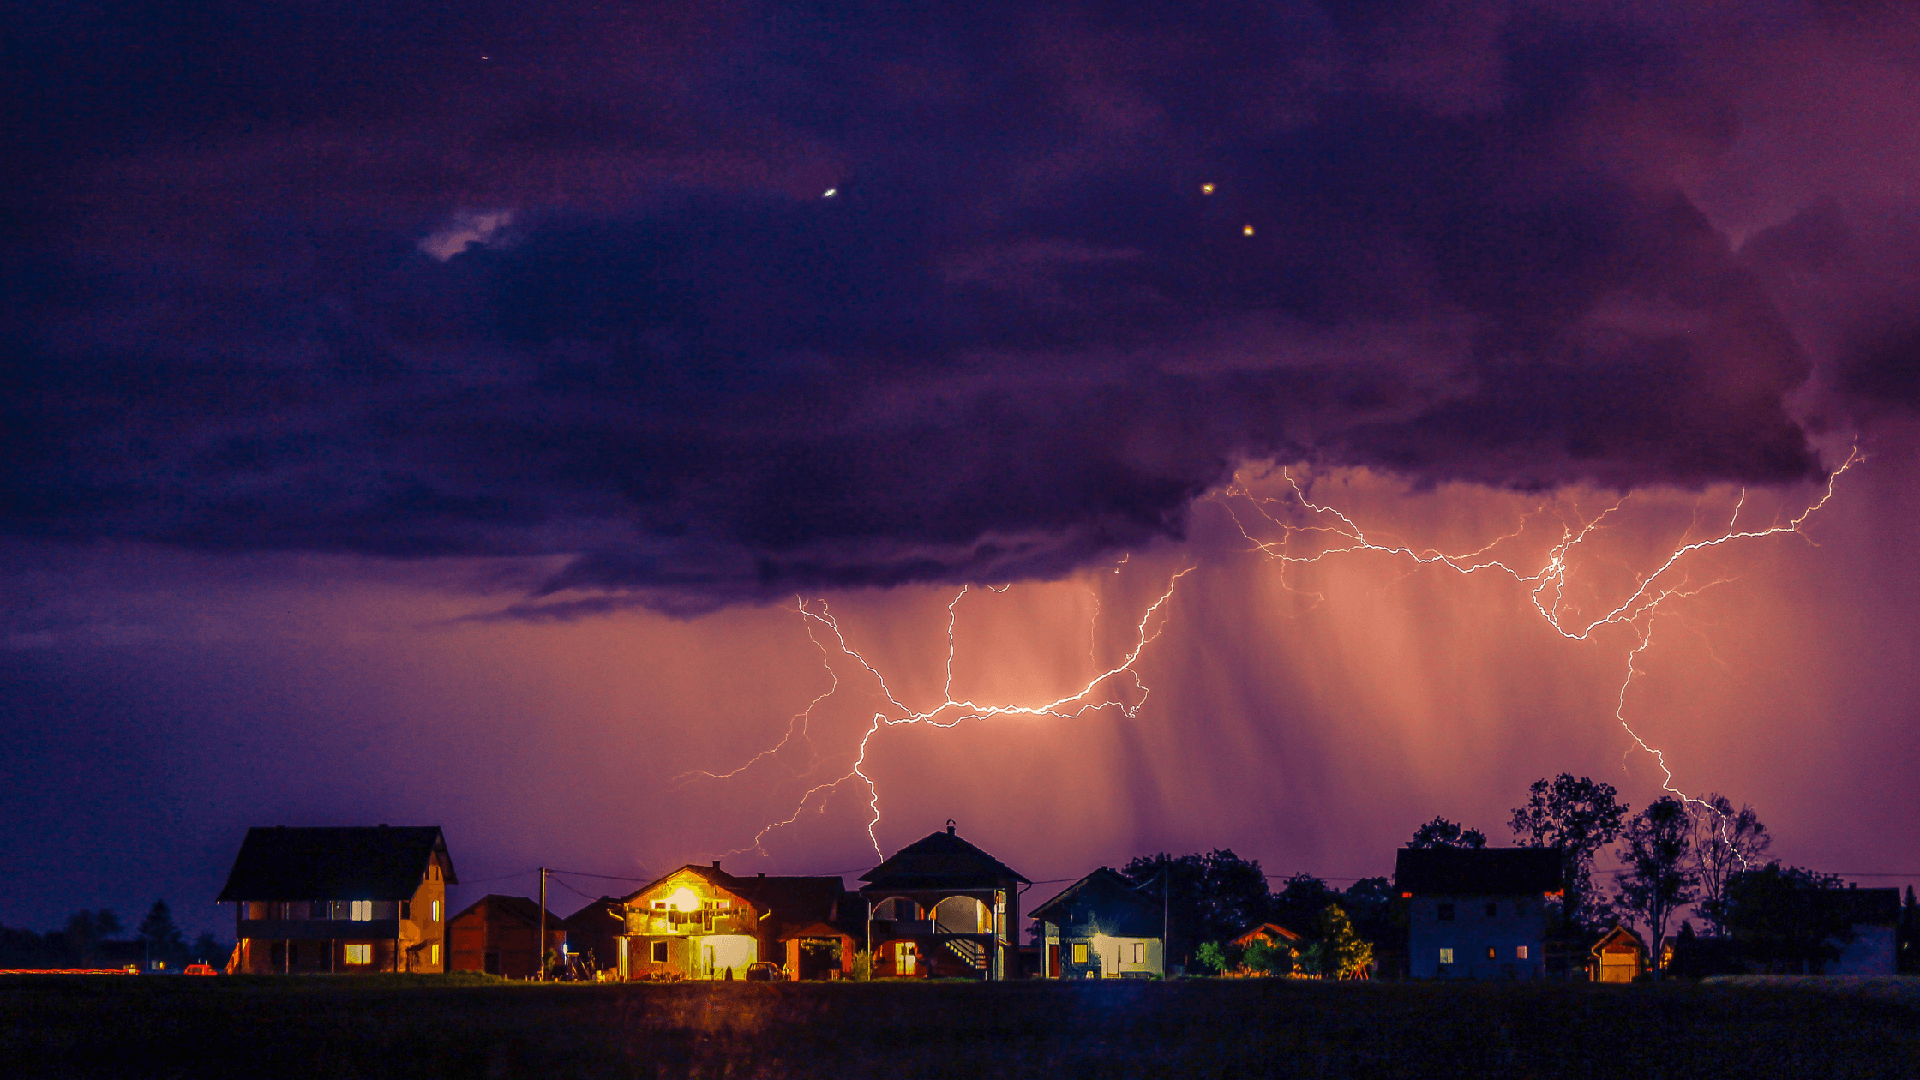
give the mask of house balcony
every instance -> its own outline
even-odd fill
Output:
[[[407,940],[417,940],[421,936],[416,921],[390,918],[364,921],[340,920],[239,920],[237,937],[270,940],[390,940],[397,937]]]

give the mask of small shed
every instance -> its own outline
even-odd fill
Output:
[[[489,894],[454,916],[449,922],[451,970],[476,971],[518,979],[533,978],[538,971],[541,952],[534,945],[539,932],[541,909],[534,900],[524,897]],[[567,937],[564,921],[549,911],[545,915],[546,938],[544,952],[563,953]]]
[[[1589,979],[1594,982],[1619,983],[1632,983],[1648,970],[1648,950],[1635,931],[1623,924],[1617,924],[1590,947],[1587,967]]]

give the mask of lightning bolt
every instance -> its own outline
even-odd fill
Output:
[[[1624,626],[1635,638],[1626,655],[1626,672],[1617,692],[1614,717],[1636,746],[1653,758],[1663,774],[1662,789],[1686,804],[1717,816],[1722,839],[1727,839],[1727,819],[1716,807],[1679,789],[1665,755],[1636,732],[1627,718],[1627,697],[1639,670],[1638,659],[1652,644],[1654,619],[1670,601],[1688,598],[1733,579],[1723,578],[1691,587],[1680,567],[1689,555],[1742,542],[1793,533],[1812,545],[1802,527],[1834,497],[1840,477],[1866,459],[1855,446],[1841,464],[1829,474],[1821,494],[1794,518],[1762,528],[1739,528],[1748,493],[1743,488],[1724,527],[1706,538],[1689,539],[1700,519],[1702,506],[1695,504],[1693,527],[1651,572],[1637,576],[1634,588],[1613,607],[1583,623],[1571,613],[1566,597],[1575,552],[1631,498],[1631,492],[1593,517],[1562,526],[1561,538],[1548,549],[1539,568],[1529,571],[1489,555],[1494,549],[1521,536],[1529,519],[1544,512],[1544,506],[1524,515],[1518,527],[1471,552],[1451,554],[1394,543],[1376,543],[1343,511],[1312,501],[1290,469],[1280,471],[1291,492],[1286,500],[1256,497],[1248,487],[1230,486],[1217,495],[1243,537],[1264,557],[1286,566],[1316,563],[1335,555],[1365,552],[1401,557],[1418,567],[1441,566],[1465,575],[1487,572],[1504,574],[1528,588],[1533,607],[1553,630],[1567,640],[1586,642],[1604,627]],[[1282,530],[1278,541],[1260,539],[1235,509],[1235,501],[1244,501],[1267,523]],[[1316,534],[1332,541],[1310,554],[1295,554],[1292,544],[1295,534]],[[1317,524],[1296,524],[1278,517],[1272,508],[1292,505]]]
[[[1604,628],[1620,626],[1632,635],[1613,715],[1636,747],[1653,757],[1663,774],[1662,788],[1688,805],[1719,815],[1723,839],[1727,822],[1714,806],[1679,789],[1664,753],[1637,734],[1627,717],[1627,703],[1641,656],[1654,644],[1653,624],[1666,606],[1732,580],[1727,577],[1693,585],[1683,566],[1694,553],[1791,533],[1813,544],[1803,526],[1833,499],[1840,477],[1866,459],[1856,448],[1827,477],[1822,493],[1793,518],[1760,528],[1739,526],[1749,494],[1743,488],[1723,526],[1705,536],[1697,536],[1705,500],[1695,505],[1692,525],[1649,573],[1636,574],[1627,595],[1596,616],[1582,617],[1568,595],[1580,551],[1634,497],[1632,491],[1588,517],[1576,507],[1536,566],[1529,567],[1492,553],[1522,538],[1532,521],[1548,512],[1546,503],[1520,514],[1516,526],[1474,550],[1456,553],[1372,539],[1345,511],[1313,501],[1291,469],[1279,470],[1289,492],[1284,498],[1259,497],[1248,487],[1232,483],[1208,497],[1222,505],[1251,550],[1281,566],[1281,585],[1298,593],[1285,579],[1286,569],[1365,552],[1405,560],[1411,572],[1435,566],[1463,575],[1500,574],[1525,588],[1533,608],[1553,631],[1568,641],[1589,642]],[[866,768],[874,738],[894,726],[922,724],[938,728],[1002,717],[1071,719],[1108,708],[1136,718],[1151,692],[1136,670],[1139,659],[1166,627],[1154,619],[1172,599],[1181,579],[1197,567],[1178,570],[1135,623],[1132,645],[1117,662],[1075,689],[1047,702],[994,703],[953,696],[959,606],[976,586],[963,586],[947,604],[947,652],[941,700],[923,709],[906,705],[882,673],[852,642],[824,598],[795,597],[794,608],[821,657],[831,685],[791,719],[782,741],[729,772],[686,772],[678,781],[729,779],[782,752],[797,739],[807,741],[814,711],[842,689],[834,654],[859,666],[889,706],[871,713],[846,772],[805,789],[789,817],[763,826],[746,845],[723,854],[761,853],[768,835],[791,826],[810,811],[823,814],[832,795],[848,784],[865,785],[868,836],[876,855],[884,854],[876,834],[882,816],[879,784]],[[1089,645],[1096,666],[1100,601],[1096,591]],[[1100,690],[1124,677],[1133,681],[1133,699]],[[794,775],[804,777],[818,771],[817,751],[809,768]],[[1261,539],[1263,526],[1279,530],[1278,539]],[[1239,508],[1245,505],[1260,522],[1251,526]],[[1131,556],[1124,556],[1110,569],[1117,575]],[[1011,585],[977,587],[1003,594]]]
[[[917,710],[903,702],[884,675],[851,641],[825,599],[796,597],[795,610],[805,621],[809,638],[822,649],[823,661],[831,675],[833,668],[829,648],[815,632],[829,637],[834,650],[864,671],[891,708],[872,713],[847,772],[804,790],[789,817],[763,826],[749,843],[722,856],[754,851],[764,855],[767,835],[796,823],[808,810],[824,813],[828,796],[850,782],[865,785],[868,797],[867,834],[876,854],[884,854],[876,835],[881,816],[879,784],[866,768],[872,742],[882,731],[901,725],[923,724],[940,729],[1000,717],[1073,719],[1098,710],[1113,709],[1130,718],[1136,717],[1151,692],[1138,675],[1137,662],[1165,628],[1154,620],[1174,595],[1179,580],[1196,568],[1190,566],[1171,575],[1163,592],[1141,613],[1132,645],[1118,661],[1071,691],[1046,702],[994,703],[953,696],[953,678],[959,605],[976,586],[964,585],[947,604],[947,653],[941,701]],[[725,774],[700,771],[682,775],[694,778],[727,779],[782,751],[805,725],[813,710],[837,691],[841,684],[836,674],[832,686],[795,717],[781,743]],[[1132,701],[1100,690],[1124,676],[1133,682]],[[982,586],[988,591],[1004,593],[1008,587]]]

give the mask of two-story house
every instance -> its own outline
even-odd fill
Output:
[[[773,964],[784,979],[821,978],[851,970],[857,900],[847,893],[841,878],[821,876],[734,876],[723,871],[717,861],[708,866],[686,865],[624,898],[626,928],[613,964],[625,979],[740,979],[756,964]]]
[[[1101,867],[1033,909],[1030,918],[1036,921],[1042,952],[1040,974],[1042,978],[1082,979],[1101,978],[1148,978],[1164,974],[1163,945],[1165,914],[1158,891],[1143,891],[1113,869]]]
[[[971,843],[957,837],[955,823],[949,820],[946,828],[905,847],[862,876],[861,898],[867,903],[866,940],[876,977],[967,977],[996,981],[1018,971],[1019,887],[1032,882]]]
[[[248,831],[218,902],[236,903],[236,949],[228,970],[238,973],[358,972],[389,971],[439,972],[446,970],[445,911],[446,886],[458,883],[440,827],[255,827]]]
[[[1395,892],[1406,906],[1409,923],[1409,974],[1415,979],[1537,979],[1545,977],[1546,903],[1560,891],[1561,852],[1543,848],[1481,849],[1433,848],[1400,850],[1396,857]]]

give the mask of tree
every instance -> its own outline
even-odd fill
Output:
[[[1231,944],[1217,941],[1209,941],[1200,944],[1197,948],[1195,957],[1199,964],[1212,970],[1217,974],[1223,974],[1238,967],[1242,959],[1238,952]]]
[[[1624,830],[1626,845],[1619,853],[1624,868],[1617,874],[1623,905],[1647,927],[1656,980],[1660,970],[1659,957],[1666,924],[1675,910],[1694,899],[1695,874],[1688,865],[1693,839],[1693,820],[1686,804],[1670,796],[1663,796],[1630,820]]]
[[[1329,888],[1323,880],[1306,873],[1298,873],[1288,878],[1280,891],[1272,896],[1267,913],[1268,918],[1303,936],[1308,935],[1318,915],[1329,904],[1338,901],[1340,894]]]
[[[1295,967],[1294,954],[1290,948],[1261,939],[1256,939],[1246,947],[1240,958],[1240,966],[1251,971],[1279,977],[1291,974]]]
[[[82,908],[69,917],[63,933],[70,962],[77,966],[92,967],[98,962],[99,944],[119,933],[122,928],[116,914],[110,908],[91,911]]]
[[[164,962],[176,968],[182,965],[188,951],[183,935],[172,921],[168,904],[157,898],[137,930],[138,937],[146,942],[150,959]]]
[[[1301,966],[1310,973],[1326,978],[1352,978],[1363,972],[1372,961],[1373,952],[1372,945],[1359,937],[1343,909],[1338,904],[1329,904],[1315,920],[1311,937],[1303,952]]]
[[[1843,896],[1832,895],[1845,892],[1838,877],[1795,867],[1784,867],[1777,860],[1762,868],[1740,871],[1730,876],[1725,887],[1725,915],[1729,932],[1746,960],[1774,973],[1809,973],[1836,958],[1853,938],[1852,913]]]
[[[1416,849],[1445,848],[1480,849],[1486,846],[1486,837],[1480,830],[1467,829],[1443,817],[1436,816],[1432,821],[1420,827],[1409,842],[1408,847]]]
[[[1257,861],[1242,860],[1229,849],[1217,849],[1211,852],[1173,857],[1167,854],[1134,858],[1120,872],[1149,896],[1159,898],[1163,870],[1167,874],[1169,938],[1166,955],[1190,962],[1201,942],[1231,940],[1266,918],[1269,898],[1265,875]]]
[[[1758,863],[1760,856],[1770,847],[1771,837],[1751,806],[1745,805],[1736,811],[1727,797],[1714,793],[1699,801],[1705,806],[1694,804],[1694,830],[1692,851],[1687,862],[1698,881],[1700,914],[1717,935],[1724,935],[1726,930],[1722,916],[1726,882],[1733,873]]]
[[[1598,849],[1616,840],[1629,807],[1617,800],[1617,790],[1611,785],[1564,773],[1550,781],[1543,778],[1531,785],[1528,803],[1514,810],[1510,827],[1525,847],[1554,848],[1562,852],[1563,894],[1561,909],[1563,930],[1580,935],[1596,929],[1591,886],[1592,859]]]
[[[189,951],[193,962],[205,963],[218,967],[223,967],[232,949],[221,943],[210,933],[203,932],[195,938]]]
[[[1356,933],[1379,949],[1393,943],[1404,946],[1406,930],[1403,926],[1396,926],[1391,903],[1392,894],[1386,876],[1359,879],[1341,895],[1340,904],[1348,914]]]

